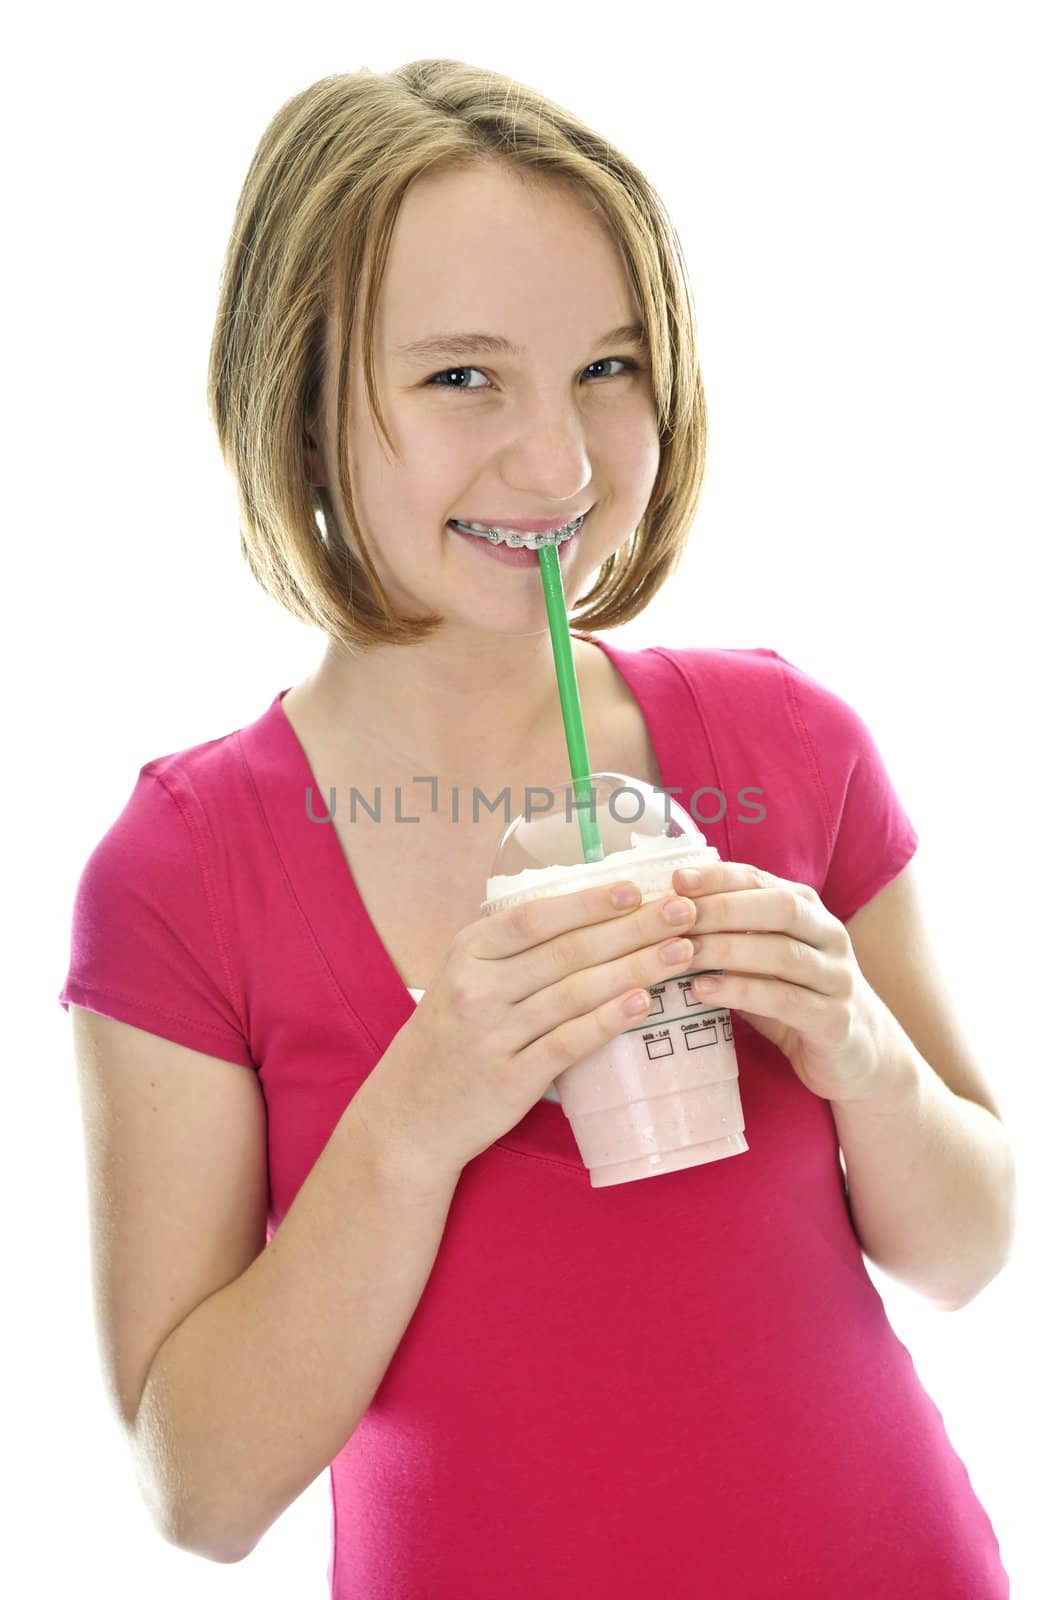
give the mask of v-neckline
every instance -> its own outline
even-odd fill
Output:
[[[356,1021],[381,1055],[417,1006],[370,917],[304,748],[281,703],[288,689],[279,690],[266,714],[264,731],[275,730],[274,760],[262,778],[260,792],[293,898],[322,959]],[[633,655],[594,636],[579,634],[603,650],[626,683],[640,709],[665,790],[670,790],[682,805],[689,773],[710,750],[698,750],[687,716],[657,713],[664,692],[684,693],[697,712],[685,675],[659,646],[641,651],[635,668]],[[650,700],[641,695],[639,678],[656,679]]]

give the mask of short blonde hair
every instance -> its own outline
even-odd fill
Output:
[[[360,322],[365,386],[377,433],[395,450],[381,415],[372,352],[376,310],[392,232],[407,187],[420,175],[498,163],[529,181],[559,181],[584,192],[602,211],[622,252],[646,327],[661,454],[654,490],[636,531],[602,566],[572,623],[586,632],[618,626],[639,614],[677,566],[693,522],[705,470],[707,439],[706,402],[696,348],[695,317],[681,249],[662,203],[647,179],[616,149],[558,105],[506,76],[455,60],[424,58],[382,75],[366,69],[324,77],[284,103],[262,136],[243,184],[226,253],[209,359],[208,402],[224,460],[237,485],[241,550],[260,586],[291,613],[351,649],[421,640],[446,620],[437,614],[415,619],[395,613],[369,556],[352,504],[346,430],[349,359],[357,296],[365,283]],[[338,279],[340,359],[337,423],[341,500],[359,551],[354,553],[334,516],[327,489],[308,481],[304,451],[306,421],[317,412],[325,372],[327,319]]]

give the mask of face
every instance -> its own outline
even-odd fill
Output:
[[[391,601],[401,614],[441,613],[450,629],[542,631],[546,613],[537,559],[519,567],[490,558],[490,545],[464,537],[447,526],[449,519],[490,522],[539,517],[567,520],[593,507],[578,535],[559,548],[566,595],[572,605],[603,561],[631,536],[643,514],[659,469],[659,443],[647,351],[630,338],[601,341],[609,331],[640,318],[624,263],[607,225],[586,199],[556,184],[528,186],[508,171],[493,167],[417,179],[406,193],[395,227],[379,305],[375,352],[382,413],[399,452],[394,460],[372,426],[356,336],[351,347],[349,442],[352,495],[363,535]],[[306,452],[309,480],[327,485],[336,515],[343,517],[332,426],[337,396],[338,340],[331,321],[322,415],[307,422],[315,444]],[[404,353],[402,346],[431,336],[474,331],[503,337],[523,352],[473,351],[450,341],[431,353]]]

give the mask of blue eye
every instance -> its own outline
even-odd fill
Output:
[[[459,393],[483,392],[484,386],[473,389],[455,384],[439,383],[438,379],[446,379],[455,374],[478,372],[482,373],[482,369],[469,366],[456,366],[437,373],[427,380],[425,386],[436,386],[446,388]],[[642,370],[641,363],[629,358],[602,358],[587,367],[599,367],[614,363],[626,371],[637,372]],[[617,374],[605,374],[605,376],[620,376]]]

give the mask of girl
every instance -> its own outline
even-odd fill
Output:
[[[334,1503],[332,1599],[806,1596],[996,1599],[1009,1593],[993,1530],[866,1272],[862,1251],[945,1309],[965,1305],[1002,1268],[1010,1250],[1014,1181],[1010,1148],[986,1080],[953,1020],[919,916],[909,866],[918,841],[864,723],[842,700],[772,650],[666,646],[624,652],[597,635],[640,614],[676,570],[698,506],[707,418],[681,252],[656,193],[629,160],[560,107],[508,79],[452,60],[325,78],[282,106],[254,153],[229,244],[210,359],[211,414],[239,495],[242,551],[262,588],[328,638],[319,667],[242,729],[150,762],[80,878],[67,983],[84,1101],[105,1367],[148,1503],[167,1539],[216,1561],[238,1561],[326,1466]],[[558,527],[566,592],[582,606],[573,645],[593,765],[667,789],[702,823],[723,859],[663,901],[616,905],[609,885],[485,919],[478,912],[503,821],[474,798],[551,784],[569,770],[536,555],[521,540]],[[670,963],[724,969],[715,993],[732,1014],[749,1150],[734,1158],[593,1191],[551,1083],[565,1067],[634,1024]]]

